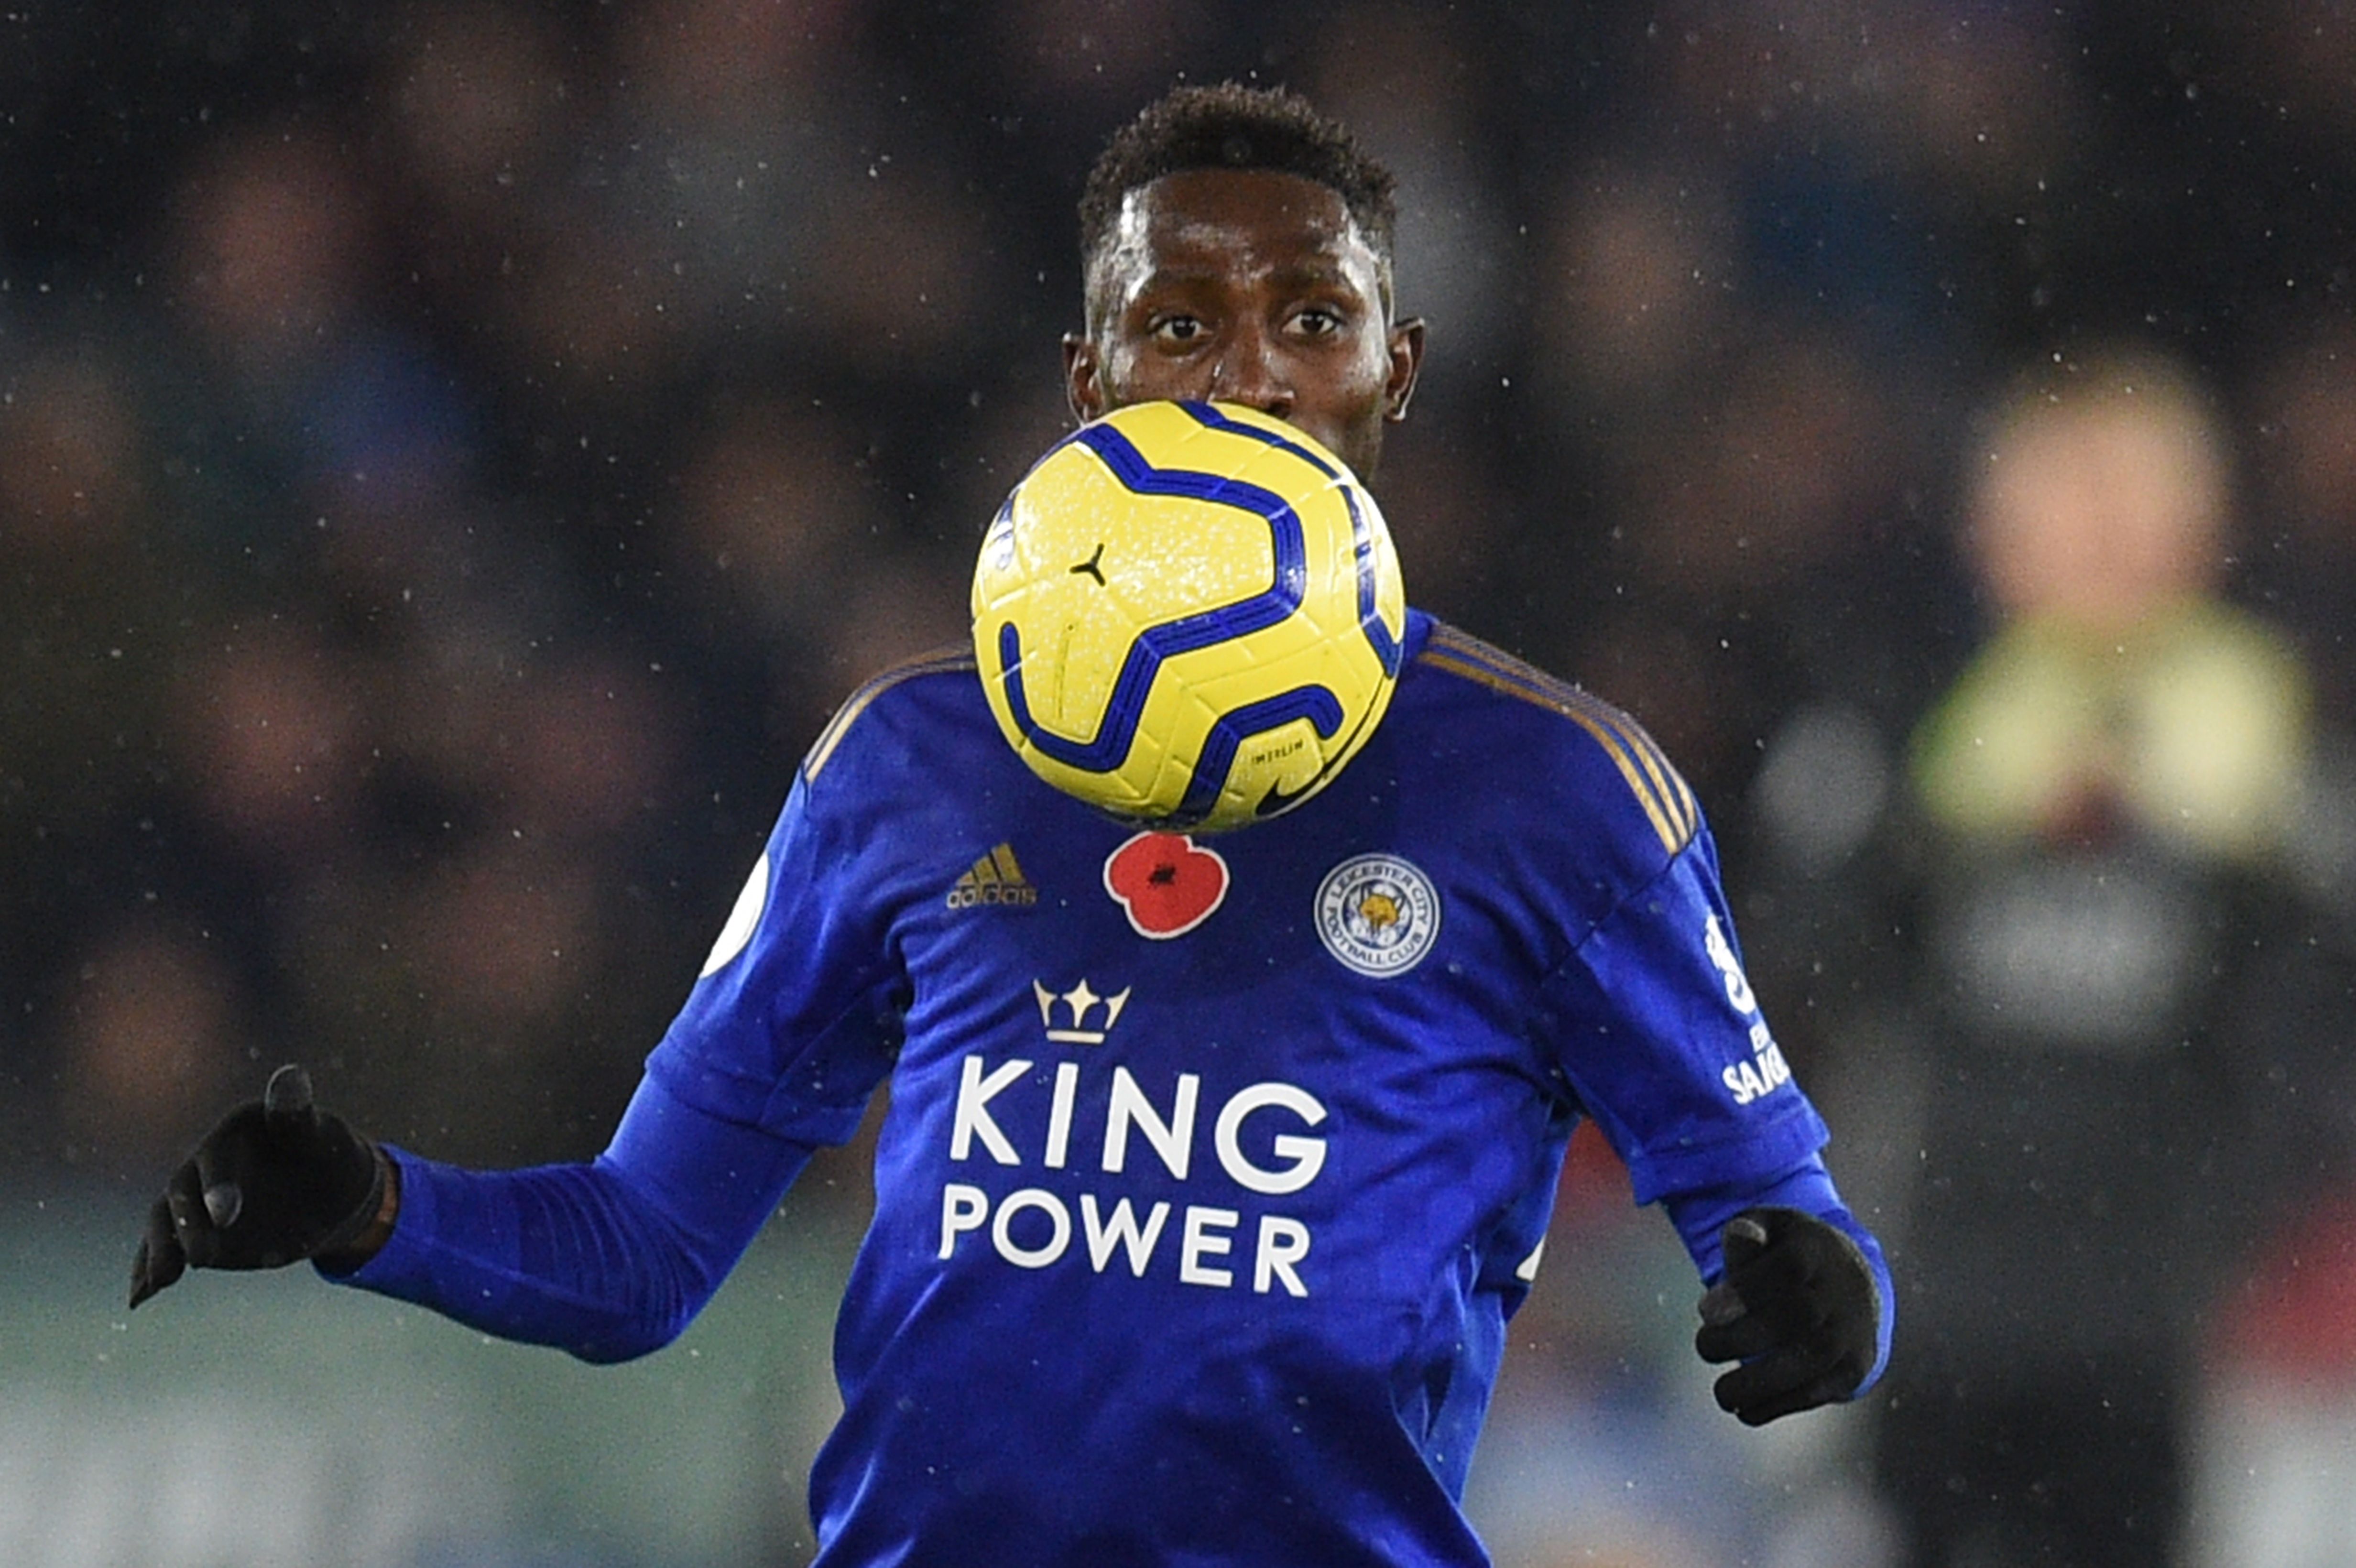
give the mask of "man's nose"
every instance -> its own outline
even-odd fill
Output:
[[[1238,333],[1218,357],[1212,373],[1211,397],[1215,400],[1234,402],[1279,418],[1289,418],[1295,403],[1295,392],[1278,355],[1261,332]]]

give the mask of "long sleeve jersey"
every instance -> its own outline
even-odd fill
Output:
[[[404,1199],[391,1242],[349,1280],[504,1335],[615,1360],[664,1344],[712,1294],[815,1147],[848,1139],[888,1082],[874,1168],[875,1212],[845,1288],[835,1344],[843,1412],[810,1477],[820,1564],[1480,1564],[1487,1560],[1457,1505],[1513,1313],[1533,1284],[1570,1131],[1590,1117],[1629,1166],[1637,1200],[1665,1205],[1708,1281],[1724,1219],[1758,1201],[1810,1209],[1856,1237],[1879,1279],[1886,1360],[1891,1294],[1879,1247],[1842,1205],[1820,1160],[1826,1129],[1789,1071],[1745,979],[1708,827],[1686,784],[1627,715],[1414,612],[1399,688],[1381,729],[1334,782],[1283,817],[1210,837],[1139,831],[1060,795],[1026,772],[993,728],[969,657],[945,656],[888,671],[851,698],[801,764],[774,832],[605,1155],[588,1165],[468,1172],[399,1152]]]

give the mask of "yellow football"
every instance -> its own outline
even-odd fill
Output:
[[[1406,605],[1398,561],[1379,507],[1341,460],[1290,424],[1234,404],[1162,401],[1126,406],[1082,427],[1050,449],[1014,487],[984,538],[972,586],[973,636],[987,699],[1002,734],[1032,770],[1051,784],[1125,821],[1203,832],[1239,827],[1298,805],[1331,781],[1370,736],[1387,708],[1399,671]]]

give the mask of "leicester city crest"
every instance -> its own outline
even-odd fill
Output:
[[[1316,896],[1315,919],[1321,940],[1337,960],[1362,975],[1384,979],[1411,969],[1430,951],[1438,935],[1440,914],[1438,895],[1430,879],[1415,865],[1397,856],[1376,853],[1356,856],[1334,867],[1323,880]]]

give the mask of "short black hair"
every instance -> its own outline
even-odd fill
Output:
[[[1396,178],[1389,170],[1363,148],[1343,123],[1321,114],[1307,99],[1285,88],[1257,88],[1228,80],[1215,85],[1180,85],[1149,105],[1110,137],[1088,174],[1078,206],[1080,257],[1085,278],[1116,222],[1127,193],[1170,174],[1205,168],[1260,170],[1298,176],[1336,192],[1373,251],[1388,285],[1396,226]]]

